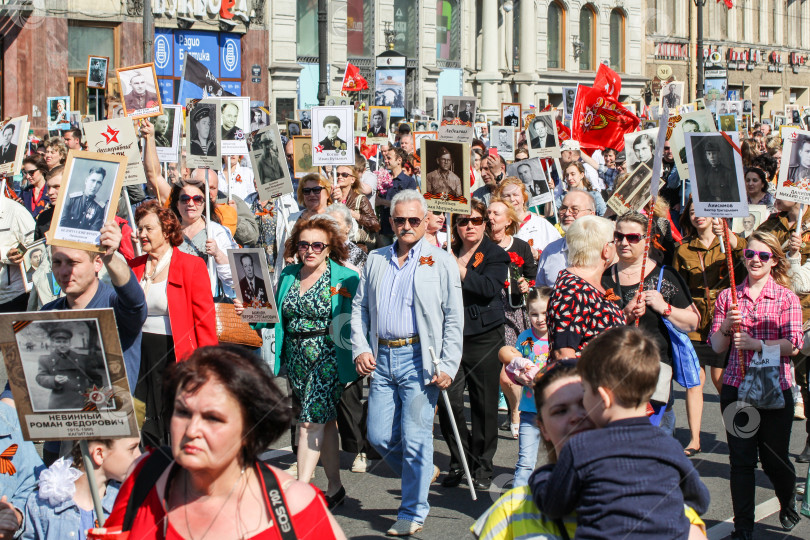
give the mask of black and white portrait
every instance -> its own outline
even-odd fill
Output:
[[[688,163],[684,137],[686,133],[713,132],[717,132],[717,127],[713,116],[708,109],[702,109],[695,112],[684,115],[680,121],[676,124],[669,139],[671,149],[679,175],[682,179],[689,178],[689,170],[687,164]]]
[[[557,147],[556,124],[553,112],[536,114],[528,124],[526,131],[526,135],[529,148],[529,153],[531,157],[555,157],[559,156],[559,151]]]
[[[303,131],[302,129],[301,122],[296,120],[289,119],[287,122],[286,133],[288,137],[294,137],[301,136]]]
[[[158,90],[156,73],[153,64],[149,63],[116,70],[123,97],[124,115],[134,119],[158,116],[162,110],[161,99]]]
[[[240,253],[237,258],[237,272],[239,287],[242,294],[242,300],[245,305],[251,305],[254,303],[261,304],[269,301],[269,296],[265,280],[256,272],[261,270],[259,256],[262,254]]]
[[[486,123],[487,121],[487,115],[484,113],[480,113],[480,112],[475,114],[475,122],[478,123]]]
[[[774,115],[773,118],[774,131],[778,131],[780,127],[787,124],[787,117],[784,115]]]
[[[19,152],[21,160],[25,144],[25,136],[22,132],[25,124],[25,117],[15,117],[0,126],[0,173],[10,173],[16,169],[16,161]]]
[[[429,123],[427,119],[421,119],[423,120],[418,120],[415,122],[414,131],[417,132],[423,131],[427,131]]]
[[[80,319],[69,321],[32,321],[15,335],[20,354],[27,387],[34,412],[57,411],[79,411],[90,405],[102,410],[113,408],[110,379],[97,319]],[[109,394],[102,399],[100,392]]]
[[[726,109],[728,114],[732,114],[739,118],[742,113],[742,102],[739,100],[728,100]]]
[[[300,109],[296,112],[298,113],[298,118],[301,124],[301,128],[305,130],[311,129],[311,113],[309,109]]]
[[[325,102],[326,106],[341,106],[350,105],[350,98],[345,96],[338,96],[333,95],[329,96],[326,96],[326,100]]]
[[[374,106],[370,106],[368,113],[368,125],[366,135],[369,142],[378,142],[377,140],[388,140],[388,125],[390,117],[390,107]]]
[[[187,119],[186,134],[187,153],[186,158],[188,167],[207,167],[217,170],[221,168],[221,141],[219,137],[219,126],[220,103],[216,98],[207,98],[187,106],[186,119]]]
[[[492,131],[492,136],[490,139],[490,148],[497,148],[499,154],[507,160],[514,160],[515,138],[515,128],[511,126],[493,126]]]
[[[461,125],[473,127],[476,113],[477,98],[460,96],[443,96],[441,125]]]
[[[682,103],[682,99],[685,85],[683,81],[678,82],[671,82],[662,86],[660,97],[660,103],[662,107],[666,107],[672,109],[679,107]]]
[[[627,170],[631,171],[640,163],[645,163],[652,169],[656,146],[657,129],[644,130],[644,131],[629,133],[624,136],[625,144],[625,152],[627,160]]]
[[[536,157],[515,162],[507,165],[506,172],[507,176],[519,178],[525,186],[529,194],[528,207],[535,206],[544,204],[551,201],[553,197],[543,170],[540,158]]]
[[[166,105],[163,109],[163,113],[154,119],[155,136],[156,146],[158,157],[161,162],[177,162],[179,151],[180,136],[182,129],[181,123],[182,119],[182,110],[180,106],[174,105]]]
[[[752,100],[748,99],[744,99],[746,100],[742,100],[742,112],[745,114],[751,114],[752,112]]]
[[[250,120],[250,106],[248,97],[224,97],[219,99],[220,126],[219,130],[221,139],[221,155],[243,155],[248,152],[247,137]]]
[[[520,111],[522,106],[518,103],[501,103],[501,124],[504,126],[511,126],[517,128],[519,128],[521,124],[521,118]]]
[[[237,297],[241,301],[245,308],[241,316],[242,320],[249,323],[268,322],[278,322],[278,317],[274,295],[265,252],[260,248],[246,248],[227,251],[232,274],[234,278],[234,287]]]
[[[640,163],[624,180],[622,183],[617,186],[614,192],[607,202],[607,206],[618,215],[622,215],[630,211],[638,210],[648,201],[651,196],[650,187],[650,182],[652,174],[652,169],[645,163]]]
[[[741,157],[720,133],[695,134],[686,134],[686,143],[695,204],[696,215],[706,217],[726,217],[745,217],[748,213],[745,191]],[[739,138],[737,133],[726,134],[738,145]]]
[[[354,112],[352,106],[336,106],[334,107],[313,107],[312,112],[312,125],[313,165],[349,165],[354,163],[353,138]]]
[[[87,83],[87,88],[102,89],[106,88],[107,83],[108,61],[107,57],[88,56]]]
[[[81,111],[75,110],[77,111],[71,111],[69,116],[70,120],[70,129],[82,129],[81,115]]]
[[[810,131],[791,130],[784,138],[783,157],[778,179],[776,198],[807,205],[810,200]]]
[[[469,190],[470,186],[469,181],[469,144],[422,138],[420,141],[421,147],[423,180],[422,191],[428,201],[428,206],[431,210],[447,212],[469,212],[470,197]]]
[[[249,155],[256,182],[257,191],[261,200],[271,199],[293,191],[288,167],[279,129],[276,124],[272,124],[258,131],[253,138],[251,151]]]
[[[576,87],[562,87],[563,97],[564,114],[569,119],[573,114],[577,89]]]
[[[249,130],[251,134],[256,131],[270,124],[269,113],[264,107],[258,106],[250,107],[250,125]]]

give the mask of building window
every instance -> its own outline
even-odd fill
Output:
[[[68,47],[69,51],[68,64],[68,70],[72,72],[80,72],[85,74],[87,69],[88,55],[109,57],[108,73],[115,77],[115,40],[114,27],[100,27],[69,25],[68,30]]]
[[[579,59],[579,69],[582,71],[590,71],[594,70],[594,60],[595,28],[594,24],[595,18],[595,14],[593,9],[587,5],[580,10],[579,29],[579,41],[583,44]]]
[[[297,57],[318,57],[319,53],[318,18],[318,0],[297,0],[297,20],[296,31]]]
[[[417,59],[417,45],[420,40],[418,39],[417,14],[419,6],[419,2],[414,0],[394,0],[394,19],[393,23],[394,37],[394,47],[396,51],[403,54],[409,59]]]
[[[617,72],[624,72],[624,66],[625,18],[620,9],[613,9],[610,15],[610,67]]]
[[[547,22],[547,59],[547,65],[548,69],[563,69],[563,38],[565,34],[565,13],[563,8],[558,2],[554,1],[549,4]]]
[[[373,57],[374,2],[361,0],[347,0],[347,52],[349,57]]]
[[[436,43],[436,59],[456,63],[460,62],[460,8],[458,0],[437,0]]]

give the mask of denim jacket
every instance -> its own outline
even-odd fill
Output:
[[[0,403],[0,454],[14,445],[18,445],[16,451],[10,459],[10,463],[16,471],[12,474],[0,474],[0,494],[7,496],[10,503],[24,514],[24,509],[27,498],[34,490],[39,473],[44,469],[44,464],[37,453],[33,443],[24,441],[15,409],[4,403]],[[18,537],[20,530],[14,537]]]
[[[65,540],[86,538],[86,531],[81,532],[81,511],[72,498],[54,507],[49,502],[38,497],[38,492],[33,492],[29,496],[25,506],[25,529],[22,536],[23,540]],[[105,517],[109,515],[113,507],[120,488],[120,483],[112,481],[107,484],[106,492],[102,501],[102,507]],[[79,481],[86,481],[85,476]]]

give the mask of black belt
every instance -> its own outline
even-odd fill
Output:
[[[286,334],[291,337],[300,339],[312,337],[325,336],[329,334],[329,328],[324,329],[304,332],[294,332],[290,331]]]

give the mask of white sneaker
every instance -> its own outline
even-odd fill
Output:
[[[422,530],[422,525],[408,520],[402,520],[400,519],[385,533],[389,536],[410,536]]]
[[[804,404],[797,402],[794,406],[794,420],[806,420]]]
[[[373,461],[368,459],[366,453],[360,453],[356,455],[351,468],[351,472],[356,473],[366,473],[372,462]]]

